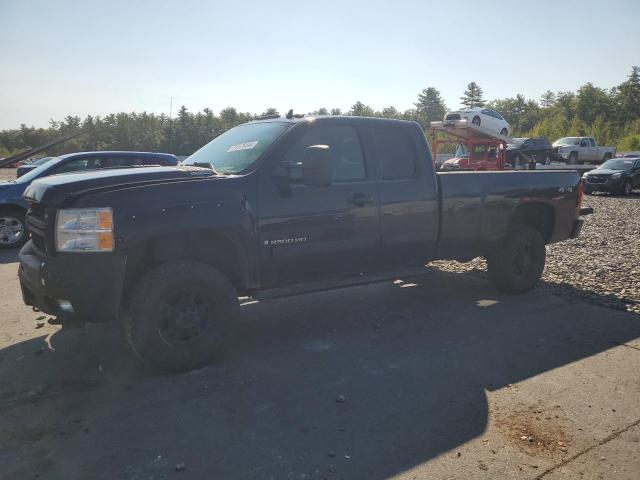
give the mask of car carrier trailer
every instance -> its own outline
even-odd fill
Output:
[[[431,144],[434,160],[437,156],[440,146],[453,144],[466,146],[468,162],[463,162],[456,168],[450,168],[457,170],[504,170],[506,162],[506,146],[511,138],[463,119],[464,120],[451,120],[431,122]],[[479,155],[474,156],[477,152]]]

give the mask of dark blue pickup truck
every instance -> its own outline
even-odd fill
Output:
[[[122,320],[129,343],[140,358],[162,369],[185,370],[208,362],[225,347],[239,309],[238,295],[266,298],[377,281],[423,271],[426,263],[435,259],[469,260],[479,256],[487,257],[489,277],[500,290],[515,293],[527,291],[539,280],[545,264],[545,244],[576,237],[582,227],[581,184],[577,171],[527,171],[436,173],[425,136],[418,123],[381,119],[350,117],[312,117],[258,121],[232,128],[196,152],[179,167],[122,170],[48,177],[32,182],[25,195],[31,206],[26,220],[33,239],[21,250],[19,274],[25,303],[69,322]]]
[[[17,172],[18,178],[14,181],[0,182],[0,248],[13,248],[23,245],[28,239],[28,233],[24,224],[25,214],[29,204],[23,197],[23,193],[33,180],[50,175],[99,169],[116,168],[125,168],[134,166],[151,165],[174,166],[178,164],[178,160],[174,155],[163,153],[123,151],[103,151],[101,152],[84,152],[68,154],[57,157],[48,157],[29,165],[18,167]]]

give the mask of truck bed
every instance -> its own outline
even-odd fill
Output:
[[[552,221],[549,237],[544,239],[548,244],[569,238],[571,233],[572,219],[576,217],[577,200],[580,178],[576,171],[509,171],[487,172],[457,172],[437,173],[437,179],[440,186],[440,222],[438,247],[435,255],[436,259],[452,259],[465,260],[480,256],[492,249],[503,235],[516,210],[526,202],[528,210],[537,207],[542,211],[548,213]]]

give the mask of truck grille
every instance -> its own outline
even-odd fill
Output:
[[[26,217],[26,223],[28,231],[30,232],[32,241],[36,248],[42,251],[46,251],[46,235],[47,219],[44,206],[37,203],[32,203]]]
[[[587,176],[587,182],[593,184],[601,184],[605,183],[608,179],[608,177],[604,176],[588,175],[590,176]]]

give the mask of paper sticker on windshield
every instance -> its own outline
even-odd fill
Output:
[[[244,150],[249,150],[254,148],[258,143],[258,141],[250,141],[252,142],[247,142],[239,144],[233,145],[226,151],[228,152],[232,152]]]

